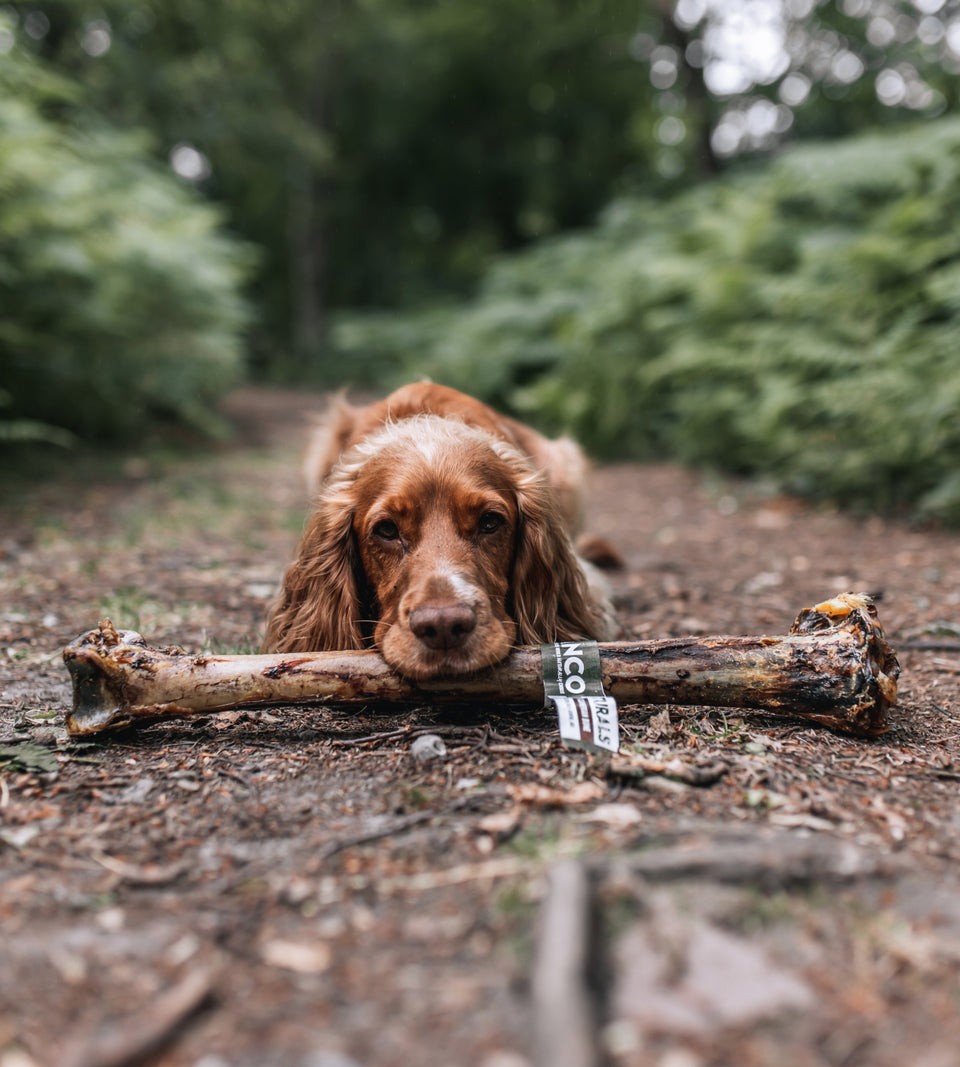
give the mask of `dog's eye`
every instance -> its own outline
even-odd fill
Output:
[[[392,541],[399,538],[399,530],[396,524],[390,520],[382,520],[373,527],[373,534],[382,540],[387,541]]]
[[[478,532],[482,534],[489,534],[493,533],[502,527],[506,521],[502,515],[497,512],[489,511],[481,515],[477,525]]]

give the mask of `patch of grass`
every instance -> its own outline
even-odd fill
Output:
[[[635,896],[628,891],[618,891],[604,896],[599,915],[604,943],[611,944],[633,924],[642,913],[643,909]]]
[[[800,894],[781,891],[766,893],[755,887],[749,887],[745,892],[744,900],[733,915],[727,917],[726,925],[746,934],[762,931],[778,925],[793,925],[801,919],[800,913],[809,906],[816,892],[816,888],[810,890],[805,899],[801,898]]]
[[[437,799],[434,793],[418,785],[412,785],[405,788],[402,795],[402,808],[404,812],[412,812],[425,810],[434,806]]]
[[[537,860],[546,858],[556,853],[561,839],[561,827],[558,821],[549,817],[537,825],[526,826],[504,843],[503,848],[522,858]]]
[[[494,907],[499,914],[509,921],[525,920],[531,918],[536,912],[538,906],[536,901],[531,898],[528,883],[520,881],[516,881],[503,886],[495,896]]]
[[[99,617],[108,617],[118,629],[131,629],[142,633],[142,612],[148,602],[148,598],[143,591],[134,586],[122,586],[101,602],[98,608]]]
[[[252,634],[243,637],[233,642],[222,641],[215,636],[207,635],[199,651],[218,656],[241,655],[254,655],[259,653],[262,642],[262,635]]]
[[[306,512],[295,511],[291,511],[284,516],[281,523],[281,528],[285,531],[293,534],[298,535],[302,532],[306,519]]]
[[[532,897],[528,882],[516,881],[504,885],[497,893],[493,901],[494,925],[497,930],[497,942],[504,949],[521,973],[529,973],[534,958],[535,944],[534,934],[538,909],[538,901]]]

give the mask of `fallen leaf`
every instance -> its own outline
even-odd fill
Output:
[[[321,942],[310,944],[276,939],[265,942],[261,948],[261,958],[268,965],[304,974],[316,974],[324,971],[331,965],[332,953],[328,944]]]
[[[642,819],[640,812],[631,804],[625,803],[609,803],[600,805],[591,811],[581,816],[582,821],[599,823],[605,826],[619,829],[631,827],[640,823]]]
[[[652,776],[659,776],[695,786],[708,786],[713,784],[726,774],[728,767],[724,762],[717,760],[698,763],[691,763],[679,758],[674,758],[667,761],[649,758],[638,755],[622,754],[612,760],[609,766],[609,773],[615,776],[642,779]]]
[[[521,812],[520,807],[514,807],[507,810],[493,813],[483,817],[477,822],[477,829],[485,833],[500,836],[506,836],[515,830],[520,820]]]
[[[239,711],[224,711],[219,713],[212,717],[209,725],[211,728],[219,731],[226,730],[235,725],[240,719],[243,713]]]
[[[553,806],[560,807],[585,803],[599,799],[605,795],[605,788],[594,782],[579,782],[566,789],[544,786],[533,783],[524,783],[507,786],[506,793],[517,802],[534,804],[540,806]]]
[[[39,834],[40,830],[36,825],[27,825],[0,831],[0,842],[16,849],[20,849],[24,847],[34,838]]]
[[[646,736],[650,739],[654,740],[673,736],[674,732],[671,723],[669,709],[665,708],[649,718],[646,728]]]
[[[0,765],[9,765],[28,772],[39,773],[46,773],[59,770],[59,762],[55,751],[30,741],[25,741],[10,745],[0,746]]]

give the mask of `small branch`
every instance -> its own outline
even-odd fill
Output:
[[[960,652],[960,639],[954,638],[910,638],[900,642],[899,647],[904,650],[927,652],[949,652],[956,653]]]
[[[212,973],[204,968],[191,972],[178,983],[154,999],[149,1008],[128,1018],[102,1027],[95,1033],[85,1039],[80,1039],[67,1045],[60,1067],[132,1067],[173,1040],[181,1026],[199,1009],[211,994],[214,982]]]
[[[330,742],[333,746],[342,747],[353,747],[406,737],[412,737],[414,733],[410,725],[394,730],[371,734],[355,738],[335,738]]]
[[[130,885],[155,887],[168,885],[176,880],[190,868],[189,862],[183,860],[161,866],[141,867],[124,862],[99,851],[91,852],[91,858],[101,866]]]
[[[546,897],[542,906],[538,944],[532,979],[535,1059],[536,1067],[595,1067],[599,1062],[595,995],[590,983],[593,922],[589,875],[582,864],[572,859],[561,862],[550,872]]]
[[[442,816],[450,814],[476,804],[476,798],[472,796],[458,798],[439,810],[432,809],[415,812],[385,821],[367,831],[362,831],[330,842],[317,848],[314,855],[321,860],[325,860],[348,848],[356,847],[389,837]]]
[[[889,873],[904,866],[899,858],[863,849],[851,842],[821,834],[802,836],[792,832],[733,834],[718,829],[712,840],[702,840],[704,835],[691,835],[691,839],[618,857],[614,860],[600,859],[596,866],[601,873],[609,864],[612,869],[625,870],[650,882],[666,882],[695,879],[704,879],[734,885],[751,884],[770,891],[797,885],[833,883],[837,884]]]

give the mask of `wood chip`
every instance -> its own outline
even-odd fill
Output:
[[[604,787],[594,782],[579,782],[566,789],[545,786],[534,783],[511,784],[506,787],[506,792],[513,800],[541,807],[562,807],[587,803],[604,797],[606,793]]]

